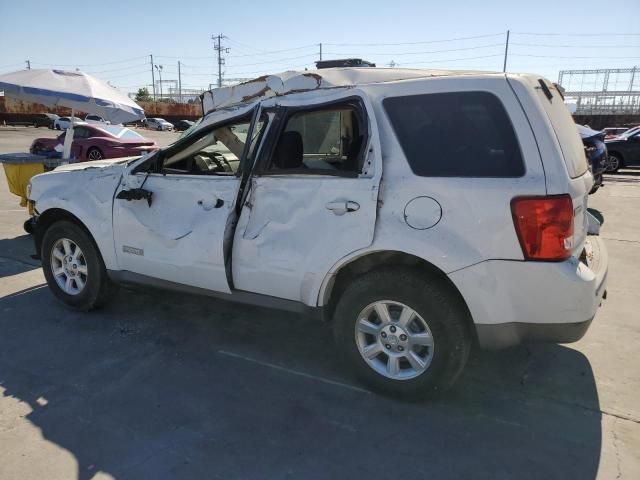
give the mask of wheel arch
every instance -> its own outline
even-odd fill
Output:
[[[624,166],[625,158],[625,156],[622,151],[614,149],[613,150],[607,149],[607,155],[612,155],[618,157],[620,161],[620,167]]]
[[[86,160],[89,160],[89,152],[94,149],[99,151],[103,159],[105,158],[103,150],[100,146],[96,145],[91,145],[84,150],[84,156]]]
[[[67,210],[60,208],[50,208],[38,216],[34,233],[34,237],[36,253],[39,257],[41,251],[43,238],[47,230],[54,224],[60,221],[68,221],[80,227],[87,235],[95,247],[102,261],[105,261],[102,250],[95,237],[89,228],[78,216]]]
[[[37,227],[35,233],[36,253],[39,254],[41,247],[43,238],[47,230],[55,223],[59,221],[69,221],[77,225],[85,231],[96,245],[94,237],[86,225],[75,215],[67,210],[59,208],[50,208],[38,216],[37,221]]]
[[[423,258],[406,252],[393,250],[381,250],[370,252],[352,259],[339,266],[335,272],[328,274],[319,293],[319,304],[323,309],[323,317],[330,322],[340,297],[340,293],[347,284],[350,279],[377,269],[394,266],[403,266],[420,272],[434,281],[441,282],[457,298],[465,312],[467,326],[471,335],[476,339],[476,329],[468,305],[460,291],[443,270]]]

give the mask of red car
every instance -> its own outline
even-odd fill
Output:
[[[83,124],[74,126],[74,137],[71,149],[71,157],[79,161],[85,161],[134,156],[140,156],[148,152],[159,148],[154,141],[150,140],[127,128],[113,125],[95,125]],[[34,140],[30,148],[31,153],[57,157],[62,151],[66,132],[55,138],[39,138]]]

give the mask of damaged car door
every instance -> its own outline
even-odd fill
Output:
[[[120,269],[140,275],[219,292],[231,293],[225,266],[224,243],[229,215],[233,213],[241,179],[241,165],[249,132],[255,117],[255,108],[240,116],[216,122],[211,128],[204,128],[160,152],[151,160],[134,168],[132,172],[125,175],[116,195],[113,214],[115,245]]]
[[[351,90],[327,97],[309,96],[309,100],[283,101],[270,111],[266,101],[261,107],[266,111],[275,112],[275,118],[257,158],[247,199],[243,204],[234,239],[232,267],[235,288],[315,305],[317,289],[328,271],[343,257],[372,243],[374,233],[381,168],[380,146],[375,118],[365,95]]]

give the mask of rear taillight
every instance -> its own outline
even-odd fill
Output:
[[[524,256],[526,260],[551,261],[559,261],[567,259],[571,254],[573,246],[574,221],[572,198],[568,195],[560,195],[556,196],[518,197],[511,200],[511,209],[515,228]]]

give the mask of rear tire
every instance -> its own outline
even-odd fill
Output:
[[[467,362],[472,343],[472,337],[468,327],[468,312],[456,293],[440,279],[432,277],[416,269],[394,267],[372,271],[353,280],[347,287],[337,304],[334,316],[334,336],[344,359],[361,381],[377,392],[410,400],[424,399],[445,390],[454,384]],[[387,322],[381,319],[386,315]]]
[[[96,160],[100,160],[104,158],[104,156],[100,150],[96,147],[92,147],[87,150],[87,160],[91,161]]]
[[[607,158],[606,165],[606,173],[616,173],[619,169],[623,167],[623,160],[619,154],[615,153],[609,153]]]
[[[56,297],[69,306],[78,310],[87,311],[104,306],[117,291],[117,287],[108,277],[104,263],[97,247],[87,232],[78,225],[69,221],[60,221],[51,225],[44,234],[41,250],[42,265],[45,277],[51,290]]]

